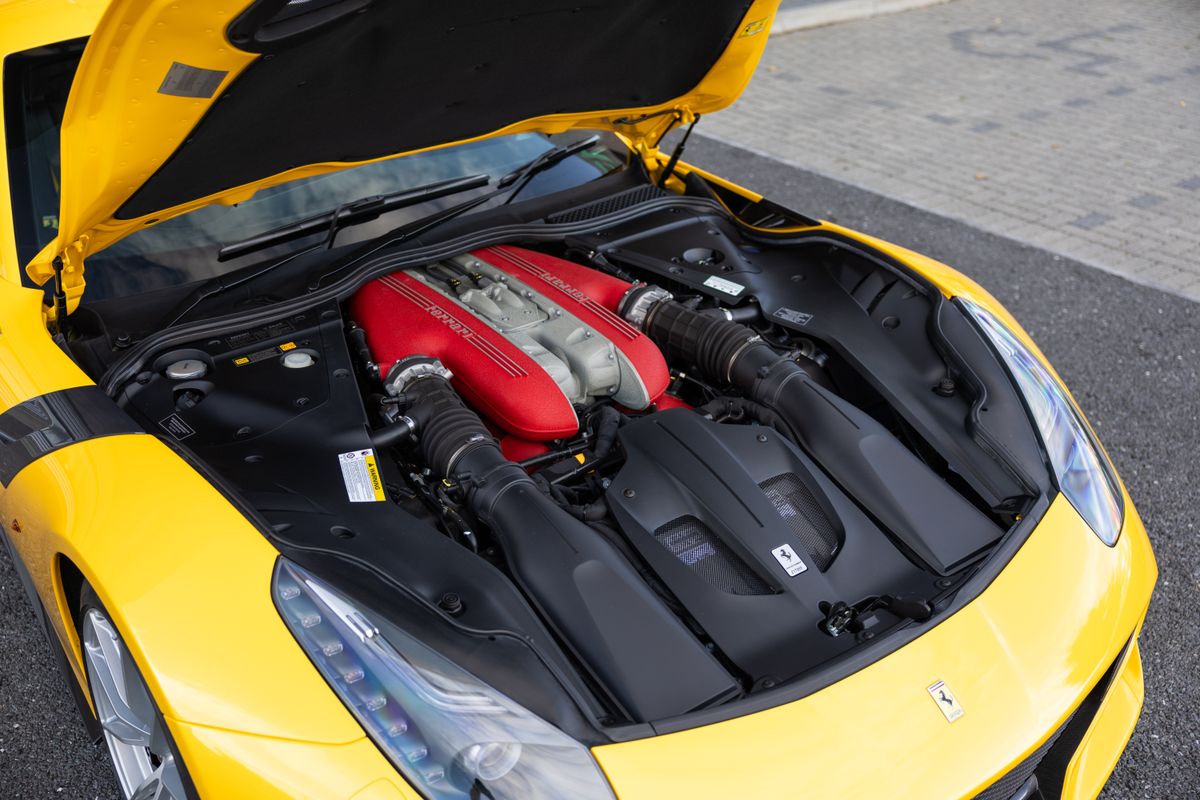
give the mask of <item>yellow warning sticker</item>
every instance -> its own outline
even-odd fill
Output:
[[[353,502],[369,502],[384,501],[386,497],[375,454],[371,448],[339,454],[339,464],[349,500]]]
[[[293,341],[289,341],[279,345],[259,350],[248,355],[235,358],[231,362],[236,366],[243,366],[276,357],[286,352],[297,348],[297,343]]]

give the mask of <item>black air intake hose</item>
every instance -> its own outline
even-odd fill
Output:
[[[686,308],[655,287],[638,286],[624,298],[619,310],[632,322],[639,325],[660,346],[668,360],[695,365],[712,381],[737,386],[755,401],[779,413],[800,443],[848,493],[932,570],[944,575],[957,571],[999,537],[1000,528],[953,489],[874,418],[819,383],[803,364],[777,353],[746,326]],[[637,302],[640,297],[659,297],[653,303]]]
[[[476,413],[465,405],[447,380],[448,372],[432,358],[420,362],[407,359],[399,365],[409,372],[389,388],[412,401],[405,414],[413,421],[421,454],[437,475],[451,478],[467,488],[466,502],[476,516],[489,525],[502,546],[515,579],[555,631],[633,720],[643,722],[674,716],[733,696],[739,689],[732,677],[640,578],[632,564],[603,536],[556,504],[542,492],[521,466],[506,459]]]

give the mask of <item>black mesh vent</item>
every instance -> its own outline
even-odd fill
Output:
[[[759,483],[760,487],[809,553],[818,569],[822,571],[828,568],[838,547],[839,541],[837,533],[816,499],[806,485],[794,473],[784,473]]]
[[[1105,697],[1116,674],[1116,670],[1132,643],[1131,639],[1100,680],[1083,701],[1052,736],[1028,757],[978,795],[972,800],[1009,800],[1035,773],[1038,780],[1036,797],[1048,800],[1061,797],[1066,770]]]
[[[705,524],[694,516],[686,515],[675,519],[659,527],[655,532],[656,539],[681,561],[702,577],[707,582],[719,590],[736,595],[760,595],[772,593],[770,587]]]
[[[1023,761],[974,798],[972,800],[1010,800],[1034,773],[1042,760],[1062,732],[1061,727],[1046,742]]]
[[[665,191],[653,185],[646,185],[623,191],[609,197],[562,212],[547,216],[546,221],[553,224],[558,224],[578,222],[609,214],[666,195]]]

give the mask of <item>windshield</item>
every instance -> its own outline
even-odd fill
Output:
[[[468,175],[485,173],[497,179],[556,145],[558,137],[529,133],[494,138],[388,160],[315,177],[300,179],[263,190],[238,205],[211,205],[134,234],[88,258],[86,303],[205,280],[319,242],[322,235],[280,245],[219,264],[215,257],[220,247],[337,208],[340,204]],[[5,123],[18,254],[23,264],[29,262],[58,233],[59,129],[71,81],[84,44],[81,40],[5,58],[4,69]],[[564,161],[555,168],[537,175],[522,193],[523,200],[578,185],[620,168],[625,161],[612,151],[618,144],[611,135],[605,143]],[[338,237],[339,244],[367,239],[472,196],[465,193],[389,213],[372,222],[343,230]],[[571,141],[586,136],[584,131],[567,135]]]
[[[247,201],[232,206],[212,205],[138,232],[87,259],[88,288],[84,299],[92,301],[206,279],[318,242],[325,234],[271,248],[220,264],[215,257],[220,247],[335,208],[343,203],[468,175],[486,173],[495,180],[555,145],[541,134],[520,134],[417,154],[283,184],[261,191]],[[591,151],[538,176],[522,194],[526,198],[584,183],[620,166],[620,161],[605,151]],[[392,212],[377,220],[341,231],[339,244],[377,236],[407,221],[459,202],[486,188]]]

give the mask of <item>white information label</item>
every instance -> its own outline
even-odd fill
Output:
[[[807,566],[790,545],[784,544],[774,548],[772,552],[777,561],[785,570],[789,576],[795,576],[807,571]]]
[[[376,461],[375,455],[372,449],[343,453],[338,456],[343,479],[350,502],[373,502],[386,500],[380,473]]]
[[[738,296],[743,291],[745,287],[738,283],[722,278],[715,276],[711,276],[704,281],[704,285],[732,296]]]

